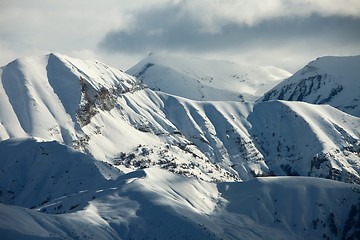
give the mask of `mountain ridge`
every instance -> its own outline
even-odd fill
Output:
[[[331,56],[321,57],[313,61],[312,61],[303,68],[298,71],[292,76],[264,94],[258,101],[278,100],[299,101],[303,101],[315,104],[329,104],[332,106],[360,118],[359,102],[360,100],[360,88],[358,76],[360,75],[360,55],[356,56],[338,57]]]
[[[38,239],[132,239],[232,239],[236,238],[253,239],[353,239],[359,236],[360,196],[360,118],[344,112],[329,105],[317,105],[304,102],[279,100],[251,102],[241,101],[208,101],[204,98],[193,100],[163,91],[155,91],[137,78],[93,60],[84,61],[59,54],[50,54],[19,59],[0,69],[0,180],[0,225],[0,235],[6,238]]]
[[[324,106],[314,106],[293,102],[248,103],[217,101],[196,101],[153,91],[134,78],[120,71],[94,61],[87,62],[60,55],[51,54],[47,56],[16,60],[21,64],[15,69],[10,63],[10,70],[14,71],[18,85],[13,83],[7,74],[2,74],[2,84],[0,91],[2,109],[16,109],[7,114],[3,113],[0,117],[12,115],[11,121],[0,120],[3,131],[0,135],[1,140],[11,137],[34,137],[45,140],[54,140],[91,155],[97,159],[115,164],[123,171],[128,171],[143,167],[158,166],[174,172],[207,180],[224,181],[232,181],[247,180],[257,176],[298,174],[338,179],[342,181],[358,182],[360,178],[360,166],[358,162],[360,121]],[[309,148],[301,143],[290,144],[292,136],[284,136],[282,142],[272,142],[273,136],[282,136],[286,130],[297,134],[300,140],[302,134],[314,135],[314,141],[306,145],[315,147],[315,151],[303,150]],[[304,159],[303,165],[288,168],[295,163],[290,159]],[[286,116],[289,121],[296,121],[299,127],[295,129],[282,119]],[[325,169],[318,169],[320,165],[311,163],[320,158]],[[24,94],[20,98],[14,95],[20,91]],[[278,119],[275,125],[271,125],[274,116]],[[335,168],[337,176],[328,172]],[[266,128],[258,122],[265,121]],[[350,158],[357,159],[351,164]],[[263,138],[259,144],[258,137]],[[297,120],[294,116],[303,117]],[[32,68],[37,70],[34,74]]]
[[[194,100],[203,101],[254,101],[256,96],[260,96],[266,91],[283,79],[291,75],[285,70],[269,66],[257,66],[244,63],[239,63],[217,60],[210,60],[172,56],[164,56],[160,54],[151,54],[125,72],[136,77],[144,82],[151,89]]]
[[[188,238],[205,239],[231,239],[235,238],[268,239],[317,239],[325,236],[336,239],[356,237],[359,230],[356,226],[358,222],[357,217],[360,213],[360,187],[357,185],[310,177],[272,177],[258,178],[243,182],[208,182],[172,173],[165,170],[154,168],[141,169],[125,174],[120,173],[112,166],[101,162],[101,166],[108,170],[104,176],[96,165],[100,162],[81,153],[72,151],[56,142],[39,142],[31,139],[9,140],[1,142],[0,149],[4,150],[6,146],[17,149],[17,156],[13,156],[11,149],[4,155],[0,164],[7,172],[9,182],[18,183],[22,180],[19,170],[31,173],[34,169],[43,174],[32,175],[35,183],[39,183],[46,189],[38,188],[30,180],[11,194],[16,205],[0,203],[0,234],[5,238],[13,238],[32,239],[41,237],[46,239],[61,238],[99,238],[122,239],[154,237],[180,239]],[[3,192],[15,190],[13,185],[1,181],[0,186]],[[38,153],[35,158],[23,157],[30,154],[24,150],[24,145]],[[63,187],[59,189],[52,184],[57,181],[64,181]],[[54,176],[46,182],[42,181],[44,173]],[[20,196],[25,192],[32,193],[34,198]],[[61,156],[70,157],[64,162],[60,160]],[[56,195],[56,190],[60,192],[65,190],[66,194]],[[35,204],[32,209],[20,207]],[[85,167],[75,167],[82,163],[87,162]],[[31,162],[47,164],[41,167]],[[70,188],[65,181],[72,181]],[[52,172],[46,172],[49,165]],[[58,158],[54,159],[54,154],[58,154]],[[85,180],[91,176],[95,178]]]

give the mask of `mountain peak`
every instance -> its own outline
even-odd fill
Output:
[[[360,55],[354,56],[341,57],[331,56],[321,57],[311,62],[288,79],[282,82],[266,93],[257,101],[265,101],[279,99],[279,100],[298,101],[303,101],[315,104],[329,104],[347,113],[360,117],[360,83],[359,79],[360,73]]]
[[[96,61],[85,61],[56,53],[51,53],[47,55],[23,57],[1,68],[0,94],[3,101],[1,106],[0,112],[3,119],[2,124],[9,126],[0,137],[2,139],[14,136],[20,137],[29,136],[34,136],[46,139],[54,139],[61,142],[70,143],[76,139],[76,130],[80,130],[79,123],[83,125],[87,121],[79,120],[85,117],[78,112],[85,109],[90,112],[94,105],[101,105],[100,109],[111,107],[109,96],[103,93],[114,91],[120,93],[141,88],[140,82],[117,69],[112,68]]]
[[[284,70],[274,67],[270,67],[258,66],[242,63],[241,64],[227,61],[215,60],[209,60],[157,54],[154,54],[147,57],[126,72],[142,80],[146,85],[155,90],[199,101],[222,101],[255,101],[253,100],[291,74]]]

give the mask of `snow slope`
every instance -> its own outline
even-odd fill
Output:
[[[359,118],[354,117],[327,105],[322,106],[299,102],[275,101],[270,101],[255,105],[254,110],[249,116],[249,120],[252,124],[251,132],[255,140],[255,144],[263,155],[269,168],[273,170],[276,175],[293,175],[323,177],[348,182],[354,182],[359,183],[360,177],[360,163],[359,159],[360,145],[359,137],[360,133]]]
[[[81,151],[89,153],[99,160],[113,162],[125,153],[128,160],[134,160],[133,155],[138,153],[145,158],[126,166],[138,168],[149,162],[153,162],[166,168],[170,168],[178,172],[182,169],[191,167],[195,169],[195,176],[202,174],[207,180],[225,178],[234,180],[234,176],[201,157],[199,150],[194,152],[184,148],[188,141],[176,133],[176,129],[156,107],[155,102],[159,97],[153,92],[149,90],[140,91],[144,88],[139,81],[128,75],[96,61],[84,61],[57,54],[52,54],[45,56],[24,58],[16,60],[1,69],[0,102],[0,139],[31,137],[48,141],[55,140]],[[152,157],[147,155],[154,153]]]
[[[327,105],[315,105],[307,103],[283,101],[251,102],[225,101],[197,101],[149,89],[134,77],[96,61],[84,61],[57,54],[51,54],[46,56],[30,57],[16,60],[0,69],[0,239],[254,239],[356,239],[360,234],[360,188],[358,184],[360,180],[360,119]],[[189,87],[198,86],[189,80]]]
[[[2,160],[7,167],[7,174],[15,179],[15,183],[20,180],[18,176],[38,170],[39,174],[32,174],[34,181],[43,178],[43,186],[53,186],[45,171],[51,169],[54,179],[66,178],[72,185],[64,184],[42,190],[34,189],[31,179],[18,190],[16,186],[0,181],[0,187],[5,190],[14,192],[13,199],[21,206],[34,200],[22,197],[26,192],[33,191],[33,197],[40,200],[46,197],[47,201],[31,209],[0,203],[0,234],[3,239],[35,239],[39,238],[54,239],[177,239],[318,239],[324,236],[334,239],[349,238],[359,233],[360,186],[322,179],[298,177],[277,177],[259,178],[245,182],[221,183],[212,183],[174,174],[164,170],[153,168],[135,171],[124,175],[118,174],[111,178],[105,177],[117,172],[116,168],[104,165],[108,174],[102,175],[97,161],[80,153],[76,153],[55,142],[48,143],[37,142],[32,139],[8,140],[1,143],[1,151],[7,151]],[[30,147],[35,151],[49,153],[49,155],[31,154],[25,151],[19,151]],[[57,197],[58,187],[69,191],[67,195]],[[19,152],[18,156],[11,156],[15,149]],[[55,156],[65,156],[62,161]],[[64,169],[69,169],[69,174],[64,173]]]
[[[118,170],[110,166],[106,163],[98,161],[86,155],[71,149],[54,141],[52,142],[38,142],[34,139],[12,140],[0,141],[0,148],[1,155],[0,168],[1,169],[0,178],[2,179],[0,189],[0,202],[35,209],[41,210],[43,205],[48,205],[51,200],[58,199],[67,198],[84,190],[89,191],[98,188],[105,180],[118,178],[122,173]],[[55,212],[69,211],[70,206],[64,206],[64,208],[57,208]]]
[[[127,73],[136,77],[141,80],[152,89],[163,92],[195,100],[248,101],[253,101],[282,80],[291,75],[286,71],[275,67],[267,66],[267,67],[216,60],[209,60],[151,54],[127,71]]]
[[[80,128],[79,124],[86,122],[86,118],[85,114],[81,114],[81,110],[89,108],[90,102],[94,102],[101,108],[105,108],[98,103],[94,99],[102,89],[115,89],[118,91],[128,91],[134,88],[138,87],[137,80],[115,69],[106,66],[96,61],[84,61],[63,56],[59,54],[48,54],[50,55],[35,57],[28,57],[16,60],[12,62],[0,69],[1,78],[0,85],[0,89],[1,103],[0,107],[1,127],[0,126],[1,139],[16,137],[35,136],[44,139],[54,139],[61,142],[69,143],[77,139],[76,132]],[[96,99],[101,100],[99,95]],[[6,129],[2,126],[6,125]]]
[[[360,56],[336,57],[327,56],[329,57],[321,57],[311,62],[288,79],[282,82],[266,93],[264,95],[259,101],[265,101],[279,99],[279,100],[300,101],[317,104],[329,104],[343,111],[358,117],[360,117],[360,78]]]
[[[83,61],[56,54],[40,57],[31,57],[17,60],[2,68],[0,95],[1,113],[0,139],[17,138],[29,136],[48,141],[54,140],[90,155],[96,159],[115,164],[124,172],[146,167],[156,166],[173,172],[206,180],[225,181],[247,180],[257,176],[298,174],[336,179],[347,182],[359,182],[359,133],[360,119],[345,114],[330,107],[284,102],[258,103],[258,104],[227,101],[195,101],[147,89],[133,77],[95,61]],[[297,127],[290,125],[290,121],[296,121]],[[302,136],[315,136],[308,139]]]

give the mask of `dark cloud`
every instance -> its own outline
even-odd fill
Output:
[[[358,46],[360,51],[360,20],[349,17],[333,16],[324,17],[316,14],[306,17],[279,17],[270,19],[251,26],[234,22],[221,23],[219,27],[216,31],[211,31],[207,30],[197,16],[193,16],[190,12],[183,11],[182,5],[171,5],[164,8],[155,8],[145,12],[139,12],[136,16],[136,26],[130,31],[113,31],[108,33],[100,43],[100,47],[105,50],[132,53],[142,53],[162,50],[169,51],[192,52],[199,53],[208,52],[240,51],[249,47],[258,47],[262,48],[271,47],[276,47],[283,44],[290,45],[295,42],[308,42],[308,49],[303,49],[309,51],[313,48],[326,42],[328,46],[347,45]],[[199,14],[205,14],[200,11]]]

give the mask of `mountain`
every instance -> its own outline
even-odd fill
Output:
[[[296,72],[296,73],[267,92],[259,101],[277,100],[300,101],[316,104],[328,104],[354,116],[360,117],[360,83],[359,79],[360,73],[360,56],[337,57],[329,56],[327,57],[321,57],[309,63],[302,69]]]
[[[50,142],[38,142],[34,139],[23,139],[15,140],[12,139],[0,142],[0,150],[2,157],[0,164],[2,170],[1,175],[2,182],[0,188],[0,202],[8,204],[46,211],[42,206],[51,205],[51,207],[60,205],[50,201],[54,199],[70,198],[72,195],[77,194],[87,188],[87,195],[91,189],[97,189],[102,183],[108,179],[116,179],[122,174],[119,170],[103,162],[95,160],[89,156],[73,150],[54,141]],[[60,213],[65,210],[69,211],[72,206],[63,206],[63,209],[55,208],[50,212]]]
[[[152,89],[174,95],[194,100],[202,101],[206,100],[209,101],[253,101],[267,91],[284,79],[290,76],[290,73],[282,69],[270,66],[259,66],[242,63],[242,64],[233,62],[217,60],[210,60],[170,56],[166,56],[157,54],[150,54],[150,55],[128,70],[127,73],[143,81],[146,85]]]
[[[255,105],[253,113],[247,118],[252,124],[251,132],[254,137],[256,146],[264,156],[267,166],[277,174],[323,177],[348,182],[353,182],[360,183],[360,163],[359,159],[360,145],[359,137],[360,133],[359,121],[360,119],[347,114],[327,105],[314,105],[302,102],[272,101]]]
[[[0,93],[2,98],[0,111],[1,121],[0,130],[1,138],[36,136],[45,139],[54,139],[61,142],[69,143],[77,138],[75,131],[88,123],[89,118],[96,114],[95,107],[99,109],[111,109],[113,104],[107,91],[129,92],[139,87],[137,80],[117,70],[96,61],[84,61],[63,56],[59,54],[50,54],[45,56],[28,57],[16,60],[0,69],[1,78]]]
[[[209,181],[244,181],[258,176],[281,175],[297,175],[322,177],[348,182],[359,182],[360,176],[359,151],[360,119],[347,115],[328,106],[318,106],[293,102],[245,103],[229,101],[196,101],[150,90],[136,79],[122,72],[95,61],[84,61],[67,57],[59,54],[51,54],[43,57],[31,57],[17,60],[2,68],[0,92],[1,116],[0,139],[32,137],[46,141],[56,141],[88,154],[96,159],[114,164],[124,172],[155,166],[177,173]]]
[[[359,233],[360,199],[360,186],[310,177],[275,177],[259,178],[243,182],[222,183],[208,182],[175,174],[154,167],[123,174],[113,166],[105,164],[56,142],[40,142],[33,139],[1,141],[0,146],[2,154],[1,169],[6,171],[0,186],[2,190],[0,207],[0,233],[3,239],[155,239],[317,239],[321,238],[340,239],[356,239]],[[4,195],[11,197],[5,205]],[[34,204],[33,208],[25,207]]]
[[[161,100],[156,93],[144,87],[138,80],[118,70],[107,66],[97,61],[84,61],[59,54],[51,54],[44,56],[29,57],[16,60],[0,69],[1,78],[0,93],[1,101],[0,120],[0,139],[31,137],[47,141],[55,140],[80,151],[86,152],[97,159],[126,166],[126,171],[151,165],[155,165],[188,175],[201,176],[205,180],[216,179],[236,180],[237,177],[232,173],[226,171],[207,159],[197,148],[191,149],[191,142],[184,138],[174,125],[168,120],[158,104]]]
[[[360,196],[360,119],[330,106],[283,100],[256,102],[226,101],[199,101],[152,89],[137,78],[93,60],[84,61],[56,53],[18,59],[0,69],[0,220],[0,235],[2,239],[155,239],[320,239],[355,239],[359,236]],[[197,83],[189,81],[187,87],[196,87]]]

